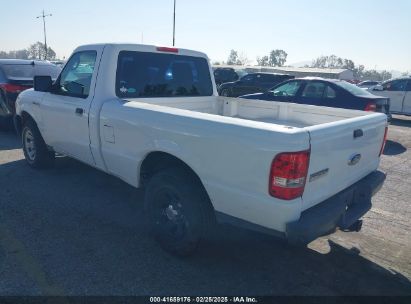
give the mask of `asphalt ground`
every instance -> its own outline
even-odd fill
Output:
[[[381,169],[389,174],[382,190],[374,197],[372,210],[365,216],[362,231],[348,233],[340,232],[318,239],[305,248],[295,248],[268,236],[228,226],[221,227],[217,237],[203,246],[196,256],[186,259],[175,258],[164,252],[150,236],[143,217],[142,192],[113,177],[65,157],[58,158],[54,168],[44,171],[31,170],[24,160],[19,139],[10,132],[0,132],[0,295],[65,295],[258,295],[411,295],[411,151],[411,118],[396,116],[390,126],[387,145],[382,158]]]

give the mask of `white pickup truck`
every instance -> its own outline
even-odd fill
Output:
[[[338,228],[349,231],[361,229],[361,217],[371,208],[371,197],[383,184],[385,175],[377,170],[384,145],[387,128],[387,120],[385,114],[278,102],[218,97],[212,71],[206,54],[184,49],[127,44],[98,44],[77,47],[54,84],[48,76],[35,77],[34,90],[27,90],[20,94],[17,101],[15,122],[21,133],[25,158],[31,167],[40,168],[50,165],[56,153],[67,155],[119,178],[133,186],[145,188],[145,206],[150,224],[156,237],[164,248],[177,255],[191,254],[217,221],[235,224],[286,238],[292,243],[305,244]]]

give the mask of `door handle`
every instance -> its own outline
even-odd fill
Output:
[[[38,106],[40,106],[40,103],[35,101],[34,100],[32,104]]]
[[[79,115],[83,115],[84,111],[84,109],[80,108],[76,108],[75,113]]]

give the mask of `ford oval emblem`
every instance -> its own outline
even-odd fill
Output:
[[[361,154],[355,154],[353,155],[349,158],[348,165],[352,166],[357,164],[360,160],[361,158]]]

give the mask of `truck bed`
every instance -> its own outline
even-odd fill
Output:
[[[180,98],[173,98],[131,99],[127,101],[133,102],[136,101],[163,106],[228,117],[236,118],[273,124],[294,128],[301,128],[339,121],[351,118],[359,117],[367,115],[368,113],[361,111],[348,110],[337,108],[320,107],[316,106],[279,102],[255,100],[215,96],[210,97]]]
[[[379,160],[378,153],[381,147],[386,119],[385,115],[379,113],[288,103],[212,96],[203,98],[183,98],[153,99],[135,100],[140,102],[132,102],[131,106],[148,108],[142,105],[148,103],[162,106],[154,110],[170,112],[170,108],[178,108],[186,111],[171,111],[175,114],[192,117],[196,119],[209,120],[274,132],[266,139],[274,141],[278,147],[280,143],[277,139],[278,133],[289,134],[299,132],[305,132],[309,138],[309,148],[311,155],[309,174],[314,176],[326,169],[327,175],[314,183],[307,183],[305,193],[303,197],[304,203],[302,209],[308,208],[326,199],[356,182],[378,168]],[[362,161],[354,167],[347,165],[349,158],[357,154],[361,155]],[[355,131],[360,131],[362,135],[358,138],[353,136]]]

